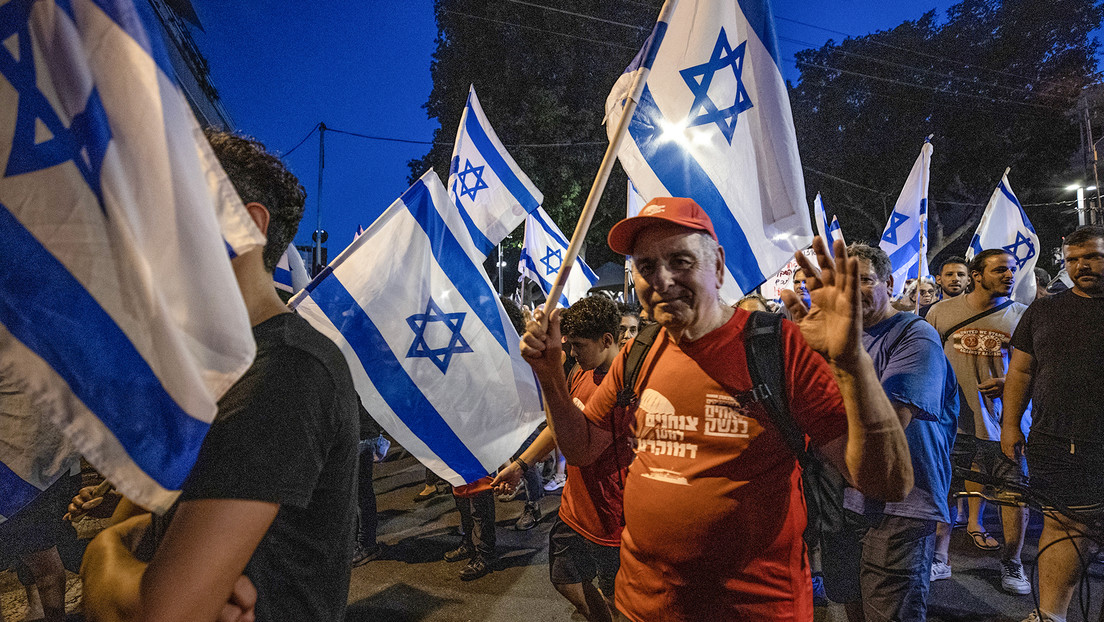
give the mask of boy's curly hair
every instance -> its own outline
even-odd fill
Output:
[[[279,158],[268,152],[264,145],[253,138],[214,128],[205,128],[204,133],[221,165],[244,203],[256,202],[266,207],[270,214],[266,243],[263,254],[265,269],[271,273],[295,236],[304,212],[306,193],[296,176],[290,172]]]
[[[616,339],[620,325],[621,315],[615,302],[604,296],[589,296],[578,301],[562,312],[561,319],[561,332],[566,336],[595,340],[599,340],[604,334],[609,334]]]

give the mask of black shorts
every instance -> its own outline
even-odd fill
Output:
[[[1031,471],[1031,486],[1042,494],[1073,510],[1098,514],[1104,512],[1104,445],[1097,443],[1078,443],[1039,432],[1033,432],[1030,436],[1027,451],[1027,458]]]
[[[613,598],[615,577],[619,568],[620,547],[600,545],[586,538],[566,524],[558,516],[550,532],[549,559],[550,579],[553,584],[572,584],[590,582],[597,576],[599,588],[607,598]]]
[[[0,569],[15,557],[46,550],[55,546],[64,536],[66,530],[73,531],[72,525],[63,519],[69,503],[79,490],[80,484],[79,476],[64,474],[55,482],[11,518],[0,524]]]
[[[977,470],[984,474],[1021,485],[1025,483],[1028,470],[1027,462],[1021,458],[1018,464],[1003,454],[999,441],[979,439],[971,434],[958,433],[955,439],[955,444],[951,453],[951,462],[954,467],[969,470],[977,466]],[[965,491],[963,479],[952,473],[951,492],[961,492]]]

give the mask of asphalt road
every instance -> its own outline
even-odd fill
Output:
[[[469,583],[458,579],[463,562],[449,563],[442,560],[443,553],[459,545],[458,516],[451,495],[441,495],[420,504],[412,500],[423,484],[423,468],[409,457],[376,465],[376,486],[380,518],[379,541],[387,546],[381,558],[353,570],[347,621],[353,622],[385,620],[402,621],[433,621],[544,622],[572,620],[573,608],[550,586],[547,567],[547,537],[560,498],[557,494],[548,495],[539,503],[546,517],[530,532],[515,531],[513,525],[522,510],[523,502],[496,503],[500,562],[492,574]],[[985,552],[974,547],[964,530],[954,531],[951,548],[953,578],[934,583],[929,601],[929,620],[936,622],[1020,622],[1032,608],[1032,597],[1008,595],[1000,590],[999,552]],[[1104,590],[1104,570],[1098,563],[1092,567],[1091,621],[1097,622]],[[1032,573],[1041,518],[1033,515],[1024,556],[1026,570]],[[818,608],[817,621],[841,622],[846,619],[838,606]],[[990,532],[1000,534],[994,506],[986,514]],[[1072,606],[1068,622],[1084,619]]]
[[[424,469],[395,447],[400,458],[376,465],[375,478],[380,520],[378,539],[386,547],[379,558],[353,570],[347,617],[348,622],[378,622],[433,621],[544,622],[578,620],[571,607],[554,589],[548,580],[547,553],[548,532],[559,503],[559,494],[550,494],[539,502],[545,518],[531,531],[517,531],[512,527],[524,507],[522,502],[496,503],[499,561],[494,572],[472,582],[462,582],[458,575],[465,562],[443,562],[443,554],[459,545],[458,516],[451,494],[440,495],[420,504],[412,501],[423,485]],[[984,552],[974,547],[964,530],[955,530],[951,546],[952,578],[934,583],[929,601],[929,620],[936,622],[1020,622],[1032,608],[1032,597],[1007,595],[1000,590],[998,552]],[[0,572],[0,614],[11,620],[21,621],[25,600],[13,572]],[[1090,621],[1099,621],[1104,591],[1104,568],[1098,563],[1091,568]],[[1040,518],[1033,515],[1024,556],[1026,571],[1033,572]],[[79,612],[80,580],[71,572],[67,597],[68,611]],[[842,622],[846,619],[837,605],[817,609],[817,622]],[[989,532],[999,534],[994,507],[986,514]],[[1068,618],[1069,622],[1085,620],[1078,609],[1079,592]],[[79,564],[79,551],[66,562],[74,570]],[[89,538],[95,530],[84,529],[80,537]]]

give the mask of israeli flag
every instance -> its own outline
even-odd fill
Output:
[[[1013,255],[1017,266],[1016,281],[1012,294],[1012,299],[1029,306],[1036,298],[1036,284],[1034,270],[1041,247],[1039,239],[1023,208],[1010,187],[1006,172],[989,200],[966,255],[967,261],[985,249],[1004,249]]]
[[[893,267],[894,297],[902,295],[906,279],[929,275],[927,256],[927,199],[930,163],[933,148],[930,141],[926,140],[920,154],[911,170],[883,232],[879,245],[889,256]]]
[[[647,203],[636,188],[631,179],[627,180],[627,196],[626,217],[630,218],[639,215],[640,212]]]
[[[549,294],[566,256],[569,243],[551,218],[543,208],[539,208],[526,218],[524,241],[520,256],[519,271],[522,275],[538,283],[545,295]],[[569,274],[557,305],[565,308],[587,295],[588,290],[597,283],[598,277],[581,258],[577,258],[575,265]]]
[[[288,304],[337,344],[345,355],[365,409],[403,446],[421,462],[454,485],[463,485],[484,477],[504,463],[544,418],[539,390],[530,367],[520,357],[519,338],[482,267],[482,256],[471,242],[463,221],[450,205],[447,191],[431,169],[394,203],[377,220]]]
[[[274,270],[274,281],[276,289],[290,293],[294,293],[304,288],[310,282],[310,278],[301,255],[292,242],[281,257]]]
[[[265,242],[217,162],[176,84],[155,30],[147,33],[129,0],[69,0],[65,2],[13,0],[0,7],[0,145],[0,263],[7,278],[0,279],[0,375],[12,392],[26,396],[31,417],[0,417],[0,520],[14,514],[59,475],[72,451],[79,452],[133,501],[156,512],[168,509],[191,468],[222,395],[251,364],[255,346],[246,310],[226,251],[242,253]],[[52,438],[59,431],[64,440],[13,444],[12,439]]]
[[[817,230],[817,234],[824,239],[827,244],[829,249],[831,249],[836,239],[843,240],[841,228],[837,218],[833,216],[830,222],[826,214],[825,206],[820,193],[818,192],[814,200],[814,220]]]
[[[660,43],[653,59],[639,54],[614,86],[606,104],[608,134],[615,132],[635,73],[651,66],[651,72],[617,157],[646,201],[659,196],[690,197],[709,214],[725,254],[727,274],[721,294],[731,302],[750,292],[787,263],[795,251],[811,244],[812,232],[791,112],[769,2],[762,0],[727,2],[684,0],[677,5],[668,25],[659,21],[651,37]]]
[[[472,85],[461,119],[454,145],[448,180],[448,194],[458,209],[473,242],[484,258],[532,212],[543,203],[543,195],[522,171],[499,140],[482,109]]]

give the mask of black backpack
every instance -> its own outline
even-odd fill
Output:
[[[734,397],[744,401],[756,401],[761,403],[802,468],[802,480],[808,515],[805,539],[810,544],[817,540],[821,532],[839,531],[844,525],[843,500],[844,479],[835,468],[825,463],[808,450],[805,436],[792,417],[786,397],[781,332],[781,315],[758,311],[752,312],[744,331],[744,341],[752,389]],[[635,407],[637,399],[634,386],[646,355],[653,344],[660,328],[657,323],[641,330],[631,345],[627,357],[622,388],[618,392],[617,406],[626,409]]]

